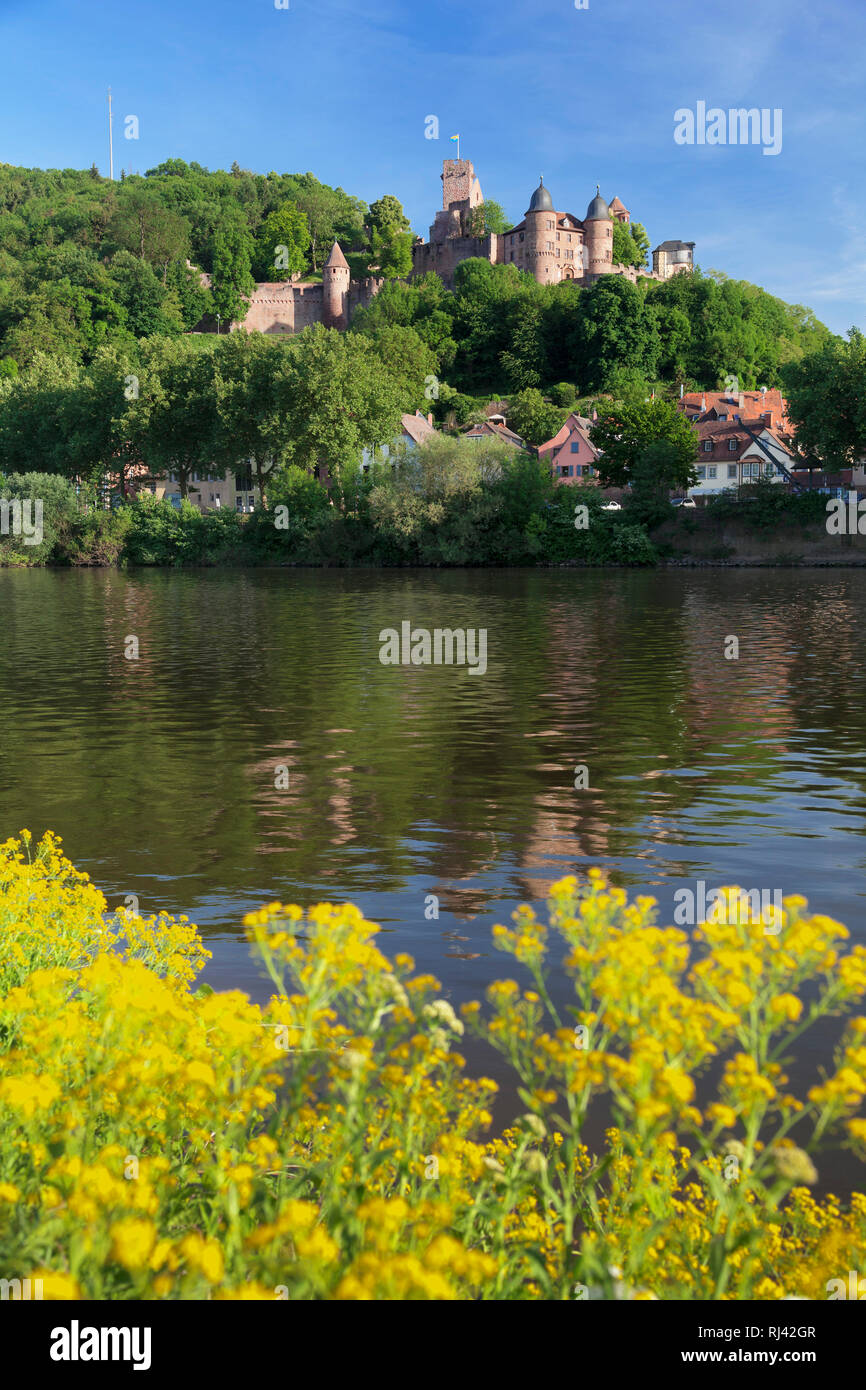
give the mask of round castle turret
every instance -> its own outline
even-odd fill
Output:
[[[551,194],[544,185],[542,176],[539,186],[532,195],[529,208],[525,215],[525,268],[540,283],[555,283],[558,279],[555,252],[556,230],[556,215]]]
[[[585,236],[585,243],[588,253],[587,273],[592,276],[610,272],[612,268],[612,245],[613,231],[609,206],[601,195],[597,184],[597,193],[590,203],[584,220]]]
[[[350,269],[339,244],[335,242],[329,257],[323,268],[323,322],[325,327],[343,330],[348,329],[348,304],[350,277]]]

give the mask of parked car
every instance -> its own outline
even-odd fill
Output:
[[[675,507],[683,507],[692,509],[696,509],[696,503],[693,497],[686,497],[682,498],[673,498],[670,504]]]
[[[614,500],[610,500],[602,505],[602,510],[608,511],[618,511],[622,510],[621,504]]]

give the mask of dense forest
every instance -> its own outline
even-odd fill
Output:
[[[602,391],[619,396],[643,396],[647,385],[679,383],[712,389],[732,373],[744,387],[780,385],[782,369],[829,344],[831,333],[805,308],[786,304],[755,286],[712,271],[633,285],[613,275],[582,291],[570,283],[542,287],[514,268],[473,260],[459,266],[453,294],[434,276],[403,284],[411,266],[411,233],[398,198],[388,194],[370,205],[307,174],[253,174],[234,165],[230,171],[209,171],[195,163],[171,159],[144,174],[108,181],[97,171],[42,171],[0,166],[0,375],[15,376],[40,352],[88,367],[103,346],[129,350],[142,338],[181,336],[209,313],[228,323],[257,279],[288,279],[293,272],[317,276],[333,239],[339,239],[355,277],[375,272],[389,281],[369,308],[356,314],[353,330],[374,336],[384,327],[410,328],[435,355],[443,399],[550,388],[569,382],[579,394]],[[198,269],[212,276],[212,288],[203,288]]]
[[[101,344],[124,346],[147,335],[177,336],[194,327],[205,313],[219,314],[225,322],[234,317],[255,279],[289,278],[294,271],[318,273],[333,241],[339,238],[354,274],[407,274],[411,264],[409,227],[396,198],[386,197],[371,205],[319,182],[312,174],[259,176],[240,169],[210,172],[196,164],[172,159],[145,174],[109,181],[96,170],[30,170],[0,164],[0,369],[9,374],[29,364],[37,351],[65,355],[87,364]],[[206,290],[188,262],[212,276],[212,290]],[[285,247],[280,267],[273,266],[276,246]]]

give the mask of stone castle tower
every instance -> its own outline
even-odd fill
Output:
[[[538,187],[532,195],[529,208],[525,215],[525,269],[532,274],[538,283],[546,284],[555,283],[559,278],[555,257],[556,213],[550,192],[544,185],[542,176]]]
[[[653,251],[653,270],[613,262],[613,219],[628,226],[631,214],[617,196],[608,204],[598,187],[584,217],[556,209],[552,196],[542,180],[532,195],[524,220],[504,233],[471,235],[470,213],[483,202],[480,184],[470,160],[445,160],[443,164],[443,208],[436,213],[427,244],[418,238],[412,248],[414,277],[433,271],[453,290],[456,267],[468,258],[480,257],[494,264],[512,265],[542,284],[556,284],[568,279],[584,287],[595,283],[603,275],[616,274],[634,283],[643,278],[662,279],[693,268],[694,243],[665,242]]]
[[[328,259],[323,268],[323,304],[322,321],[325,327],[344,330],[348,327],[349,309],[350,269],[339,244],[335,242]]]
[[[609,206],[601,195],[597,184],[597,192],[588,207],[584,221],[584,239],[587,250],[587,271],[589,275],[596,276],[611,272],[613,267],[612,247],[613,243],[613,232]]]

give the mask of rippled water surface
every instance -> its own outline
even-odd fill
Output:
[[[116,906],[134,892],[144,911],[186,912],[204,931],[214,955],[206,976],[215,987],[240,986],[261,998],[267,989],[239,929],[242,913],[266,900],[352,899],[385,928],[384,950],[408,950],[461,1001],[513,966],[489,950],[489,928],[524,900],[539,902],[554,878],[599,864],[630,890],[654,892],[670,921],[676,888],[731,883],[800,892],[866,940],[864,819],[866,776],[866,576],[846,571],[689,571],[216,572],[0,571],[0,812],[3,834],[52,827]],[[454,667],[390,667],[379,664],[379,632],[408,620],[416,627],[486,628],[489,667],[482,677]],[[123,657],[127,635],[140,639],[139,660]],[[577,764],[588,766],[589,788],[574,790]],[[274,787],[279,764],[289,767],[289,790]],[[739,639],[739,660],[724,658],[727,637]],[[439,920],[424,916],[429,894],[439,898]],[[824,1032],[810,1046],[830,1048]]]

